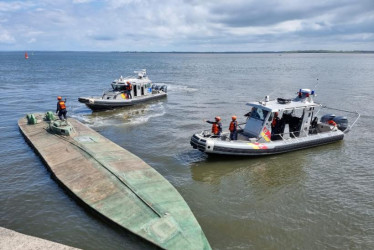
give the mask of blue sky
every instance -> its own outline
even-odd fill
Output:
[[[195,51],[199,52],[242,51],[271,51],[324,49],[325,50],[374,50],[374,0],[261,0],[132,0],[52,0],[8,1],[0,0],[0,51],[21,50],[122,51]]]

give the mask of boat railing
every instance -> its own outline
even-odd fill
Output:
[[[347,133],[351,130],[351,129],[356,123],[359,119],[361,115],[360,114],[358,111],[352,111],[341,109],[334,108],[326,106],[322,106],[322,108],[326,108],[327,109],[339,111],[348,113],[353,114],[357,116],[352,124],[348,126],[349,127],[342,132]]]
[[[288,142],[290,138],[291,139],[298,141],[297,139],[297,135],[296,137],[295,132],[291,132],[287,133],[275,134],[272,136],[279,136],[284,142]],[[289,135],[289,138],[284,138],[284,135]],[[291,136],[292,134],[292,138]],[[273,139],[272,141],[274,141]]]
[[[285,142],[296,141],[300,141],[300,138],[308,137],[312,134],[317,136],[321,133],[319,133],[317,128],[310,128],[310,129],[305,131],[305,130],[287,132],[287,133],[272,134],[272,137],[278,137]],[[222,138],[226,139],[229,134],[229,132],[222,132],[221,135],[216,135],[212,134],[210,130],[204,130],[200,133],[205,137],[208,138]],[[251,138],[258,142],[263,137],[258,137],[260,138]],[[342,132],[346,133],[345,131],[349,129],[348,128]],[[288,138],[285,138],[285,135],[288,135]],[[299,136],[303,134],[303,135],[306,135],[302,137]],[[277,141],[275,140],[271,140],[271,142],[273,141]],[[241,125],[245,124],[244,122],[243,124],[239,124]],[[355,122],[354,123],[356,122],[358,118],[357,118]]]
[[[297,141],[299,141],[300,138],[304,138],[299,136],[303,133],[306,136],[304,137],[309,137],[310,133],[314,133],[312,132],[315,131],[317,132],[317,129],[315,128],[313,128],[307,131],[294,131],[286,133],[274,134],[271,136],[279,136],[284,142],[288,142],[290,138],[291,139]],[[284,138],[284,135],[289,135],[289,138]],[[273,139],[272,141],[274,141]]]
[[[206,138],[219,138],[220,136],[212,134],[210,130],[204,130],[200,133]]]
[[[130,75],[128,76],[122,77],[121,75],[122,80],[126,80],[134,78],[134,76]]]

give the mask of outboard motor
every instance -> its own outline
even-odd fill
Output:
[[[337,128],[342,131],[345,131],[348,127],[348,121],[347,117],[341,116],[337,116],[333,118],[333,121],[337,124]]]
[[[167,85],[162,85],[160,88],[160,90],[166,93],[167,91]]]
[[[337,116],[333,114],[325,114],[327,115],[323,115],[320,120],[322,123],[326,123],[330,120],[332,120]]]

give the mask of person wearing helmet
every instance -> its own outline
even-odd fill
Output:
[[[217,135],[215,136],[220,136],[222,132],[222,128],[221,119],[219,116],[216,116],[214,122],[210,121],[206,121],[207,123],[212,124],[212,134]]]
[[[64,101],[63,101],[61,96],[58,96],[57,99],[58,100],[57,105],[56,114],[58,113],[59,118],[60,120],[65,120],[66,118],[67,111],[66,108],[66,97]],[[62,115],[65,118],[63,119],[62,119]]]
[[[238,118],[234,115],[233,117],[232,115],[232,120],[229,127],[230,133],[230,140],[237,140],[237,131],[238,123],[236,119]]]

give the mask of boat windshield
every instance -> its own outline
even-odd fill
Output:
[[[265,110],[255,107],[252,108],[250,119],[251,118],[253,118],[259,120],[264,121],[267,116],[267,115],[269,111]]]
[[[119,85],[114,83],[110,84],[112,85],[113,90],[120,91],[126,90],[125,89],[126,86],[124,85]]]

